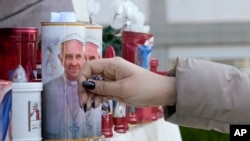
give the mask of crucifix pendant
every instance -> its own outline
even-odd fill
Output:
[[[72,133],[73,140],[74,138],[75,140],[77,136],[77,132],[79,131],[79,126],[77,126],[77,121],[76,123],[75,118],[72,123],[72,127],[71,125],[70,130]]]

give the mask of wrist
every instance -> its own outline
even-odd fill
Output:
[[[175,83],[175,77],[165,77],[166,81],[167,82],[163,84],[165,84],[165,89],[163,95],[164,98],[161,99],[163,100],[161,105],[166,106],[174,106],[176,104],[177,96],[176,88]]]

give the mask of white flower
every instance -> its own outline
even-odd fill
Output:
[[[113,2],[111,4],[112,9],[114,10],[115,14],[122,15],[124,14],[124,11],[123,6],[124,0],[113,0]]]
[[[113,0],[112,5],[113,8],[115,13],[114,19],[112,24],[114,27],[121,27],[121,25],[125,25],[125,29],[124,30],[128,31],[141,32],[148,33],[150,28],[147,24],[147,26],[144,26],[145,20],[146,18],[144,13],[140,11],[139,10],[137,6],[130,0]],[[120,23],[119,26],[117,26],[117,23]],[[117,22],[118,21],[120,22]]]
[[[133,20],[133,14],[135,14],[138,10],[138,8],[133,4],[135,3],[133,3],[129,0],[128,0],[123,3],[123,7],[125,15],[127,18],[127,19],[132,20]]]
[[[141,32],[145,33],[149,33],[150,29],[150,26],[148,25],[144,25],[143,27],[143,31]]]
[[[95,10],[93,10],[93,14],[95,15],[99,12],[100,8],[100,3],[96,2],[95,5]]]
[[[89,14],[89,16],[95,15],[99,12],[100,8],[100,3],[96,0],[87,0],[87,7]]]

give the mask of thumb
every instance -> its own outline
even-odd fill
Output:
[[[113,81],[97,80],[87,80],[89,81],[84,81],[82,82],[82,86],[87,90],[93,93],[104,96],[117,96],[119,94],[120,96],[121,90],[121,86],[117,81]]]

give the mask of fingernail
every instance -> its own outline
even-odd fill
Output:
[[[84,112],[86,113],[87,109],[87,104],[84,104],[83,107]]]
[[[79,97],[78,101],[79,106],[82,110],[83,106],[83,105],[80,98]]]
[[[91,90],[95,89],[95,83],[92,81],[83,81],[82,84],[83,87],[89,90]]]
[[[95,108],[95,102],[93,100],[92,104],[92,108]]]

